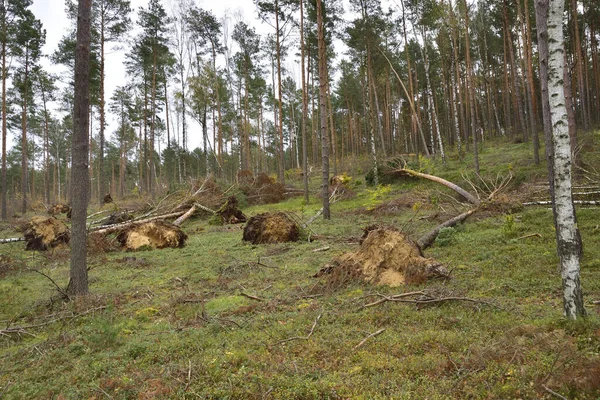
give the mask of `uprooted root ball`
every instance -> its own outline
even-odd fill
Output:
[[[70,238],[70,233],[68,227],[61,221],[53,217],[44,217],[36,216],[31,219],[28,224],[24,235],[26,242],[26,250],[33,250],[44,251],[53,248],[66,246],[69,242]]]
[[[445,267],[433,259],[423,257],[419,247],[404,234],[393,229],[387,228],[376,228],[370,227],[365,230],[365,236],[358,251],[345,254],[333,260],[331,264],[320,270],[314,277],[329,274],[330,283],[340,285],[349,280],[358,278],[376,284],[392,286],[399,286],[403,284],[415,284],[422,283],[433,277],[447,277],[448,273]]]
[[[142,224],[134,225],[123,230],[118,234],[117,239],[122,246],[129,250],[134,250],[146,246],[159,249],[166,248],[183,248],[188,237],[179,227],[165,221],[153,221]]]
[[[284,213],[279,212],[277,213],[265,213],[256,215],[250,219],[244,229],[243,236],[243,241],[248,241],[254,244],[273,243],[280,243],[294,241],[298,241],[300,230],[297,224],[293,221]]]

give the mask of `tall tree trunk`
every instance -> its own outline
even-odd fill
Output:
[[[44,180],[44,200],[46,204],[50,204],[50,175],[49,152],[49,120],[50,116],[47,107],[47,100],[44,85],[40,82],[40,87],[41,91],[44,116],[43,149]]]
[[[22,130],[21,144],[22,148],[21,167],[21,181],[22,203],[21,211],[24,215],[27,211],[28,180],[28,154],[27,131],[27,106],[28,108],[27,98],[29,74],[29,50],[25,49],[26,54],[25,59],[24,91],[23,98],[23,103],[21,124]]]
[[[6,85],[7,77],[7,72],[6,57],[7,45],[6,39],[2,41],[2,151],[1,182],[1,218],[6,221],[7,217],[7,194],[8,190],[7,183],[7,148],[6,144],[7,138],[7,101],[6,97],[7,91]],[[3,36],[5,39],[7,35],[7,24],[5,20],[2,24]]]
[[[100,64],[99,68],[100,72],[99,92],[100,100],[99,105],[100,121],[99,138],[98,173],[99,180],[98,182],[99,188],[98,193],[98,204],[101,205],[106,194],[106,185],[104,173],[105,131],[105,88],[104,84],[105,72],[105,34],[104,30],[105,26],[104,15],[104,9],[99,12],[101,16],[100,27]],[[104,7],[104,1],[100,1],[100,6]]]
[[[307,85],[305,73],[305,53],[304,30],[304,13],[303,6],[304,0],[299,0],[300,6],[300,35],[301,57],[301,76],[302,82],[301,86],[302,90],[302,119],[301,123],[302,145],[302,157],[303,179],[304,199],[307,204],[309,201],[308,176],[308,159],[307,148],[306,127],[308,111]]]
[[[580,106],[583,124],[583,128],[587,130],[590,126],[589,119],[589,112],[583,71],[584,69],[584,63],[582,53],[583,49],[581,43],[579,27],[577,4],[577,0],[571,0],[574,28],[573,26],[575,39],[574,48],[576,65],[578,90]]]
[[[327,98],[326,55],[322,4],[322,0],[317,0],[317,28],[319,68],[320,127],[322,146],[322,187],[323,209],[323,218],[327,220],[331,219],[329,199],[329,150],[327,130],[326,102]]]
[[[563,84],[564,53],[563,24],[564,0],[536,0],[536,8],[542,89],[545,132],[550,133],[553,144],[553,169],[550,177],[553,201],[554,218],[557,238],[557,248],[561,266],[564,314],[568,319],[575,319],[586,315],[583,301],[583,295],[580,280],[580,259],[583,251],[572,198],[571,177],[571,155],[569,141],[567,115],[565,106]]]
[[[279,1],[275,0],[276,32],[276,52],[277,64],[278,86],[278,97],[279,119],[278,133],[279,133],[278,151],[279,155],[278,178],[279,182],[285,185],[285,156],[283,142],[284,142],[283,133],[283,121],[282,98],[281,60],[281,42],[279,23]]]
[[[72,142],[72,175],[71,182],[77,182],[71,189],[72,225],[71,248],[71,260],[69,292],[75,295],[84,295],[88,293],[88,281],[86,251],[86,215],[87,211],[89,178],[88,169],[88,147],[87,132],[89,121],[88,107],[90,102],[89,93],[91,23],[91,10],[92,0],[79,0],[77,32],[77,41],[75,65],[75,73],[74,120],[74,128]]]
[[[478,139],[477,131],[475,107],[475,91],[472,77],[473,69],[471,64],[470,51],[469,28],[469,8],[467,5],[466,0],[464,0],[465,14],[465,29],[466,61],[466,66],[467,70],[466,72],[467,88],[469,95],[471,127],[472,131],[473,139],[474,164],[476,173],[479,173]]]

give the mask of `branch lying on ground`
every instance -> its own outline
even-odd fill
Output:
[[[75,314],[65,315],[42,323],[23,326],[7,327],[6,329],[0,330],[0,336],[8,336],[11,334],[18,334],[16,335],[26,334],[31,336],[35,336],[27,331],[33,329],[34,329],[46,326],[51,324],[57,322],[67,319],[69,319],[68,323],[77,318],[81,317],[94,312],[106,309],[109,306],[102,306],[93,308],[79,314]]]
[[[432,293],[428,291],[419,291],[417,292],[412,292],[389,296],[379,295],[381,298],[374,302],[364,305],[362,308],[372,307],[387,302],[396,302],[413,304],[418,305],[426,305],[437,304],[450,301],[462,301],[483,304],[503,310],[505,309],[489,301],[457,296],[437,297]],[[410,297],[416,297],[411,299]]]
[[[67,300],[70,301],[71,299],[67,292],[60,287],[51,277],[44,273],[36,269],[31,269],[31,271],[35,272],[43,276],[49,280],[50,280],[62,297]]]
[[[358,344],[352,349],[355,350],[359,348],[365,344],[369,339],[377,336],[384,332],[386,329],[384,328],[370,334],[366,337]]]
[[[308,335],[303,337],[298,337],[300,336],[293,337],[286,339],[278,341],[277,344],[281,344],[287,342],[295,340],[308,340],[312,335],[318,322],[321,318],[322,317],[322,313],[316,317],[316,318]]]

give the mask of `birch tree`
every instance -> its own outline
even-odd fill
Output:
[[[542,90],[545,132],[551,134],[552,152],[549,156],[551,164],[550,171],[551,191],[557,239],[557,248],[560,261],[562,280],[564,315],[571,320],[586,315],[580,279],[580,261],[582,254],[582,246],[572,196],[572,158],[570,144],[567,113],[565,101],[563,73],[564,69],[564,50],[563,23],[564,0],[536,0],[536,9]]]

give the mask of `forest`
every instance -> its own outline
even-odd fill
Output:
[[[600,202],[600,78],[599,51],[600,3],[589,0],[253,0],[254,16],[230,10],[221,16],[191,0],[149,0],[136,10],[136,0],[65,0],[68,23],[56,48],[46,55],[46,31],[30,0],[0,0],[2,135],[0,250],[0,398],[400,398],[404,399],[493,398],[594,399],[600,395],[600,253],[596,213]],[[125,81],[112,91],[115,71],[125,71]],[[123,66],[111,62],[114,51],[124,53]]]
[[[315,1],[307,1],[301,11],[299,1],[256,1],[256,12],[261,24],[273,30],[264,36],[238,16],[217,16],[185,0],[166,5],[154,0],[134,11],[127,0],[101,0],[93,3],[90,126],[90,158],[91,200],[98,202],[108,193],[120,199],[135,192],[155,196],[189,183],[189,179],[210,174],[226,182],[234,182],[239,171],[275,173],[279,182],[285,183],[286,171],[321,164],[320,114],[325,112],[332,174],[337,175],[345,159],[371,155],[374,166],[397,154],[413,153],[442,158],[477,151],[477,143],[499,137],[531,143],[534,161],[539,163],[542,119],[534,1],[451,2],[428,0],[394,1],[385,10],[379,0],[324,1],[324,36],[328,62],[325,70],[326,98],[321,109]],[[69,198],[70,143],[76,7],[72,1],[66,3],[72,25],[51,55],[40,53],[45,40],[44,28],[29,8],[31,1],[7,1],[2,10],[3,88],[3,144],[10,134],[14,145],[3,153],[2,218],[16,212],[26,212],[28,201],[61,202]],[[566,3],[565,24],[567,110],[583,131],[597,125],[599,67],[598,52],[599,5],[593,1],[570,1]],[[104,83],[112,68],[125,68],[128,82],[108,95]],[[118,45],[126,48],[125,66],[105,66],[106,53]],[[65,76],[57,76],[45,71],[43,59],[66,66]],[[290,71],[287,61],[300,59],[301,74]],[[199,148],[190,148],[190,135],[196,137]],[[113,131],[107,131],[107,117],[114,118]],[[345,52],[335,54],[343,42]]]

